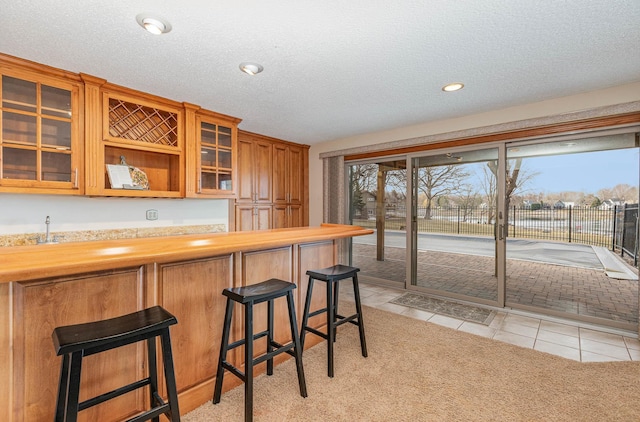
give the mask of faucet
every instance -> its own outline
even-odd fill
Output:
[[[52,238],[50,238],[50,218],[48,215],[45,220],[46,228],[45,238],[43,239],[42,239],[38,237],[37,242],[39,244],[43,244],[58,243],[57,237],[55,236]]]

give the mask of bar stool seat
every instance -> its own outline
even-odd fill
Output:
[[[176,318],[160,306],[154,306],[143,310],[114,318],[92,322],[58,327],[53,330],[52,337],[56,353],[63,356],[55,418],[57,422],[73,422],[77,420],[78,412],[148,385],[152,409],[128,420],[132,422],[138,422],[152,419],[157,422],[161,414],[165,414],[171,422],[180,422],[180,416],[170,339],[169,326],[177,323]],[[82,363],[84,357],[133,343],[147,340],[148,365],[149,371],[148,377],[79,403],[79,397]],[[166,403],[160,396],[158,390],[156,348],[156,337],[160,337],[168,399]]]
[[[301,341],[303,348],[307,331],[326,340],[328,349],[328,377],[334,377],[334,355],[333,344],[336,340],[337,327],[348,322],[358,326],[361,346],[362,356],[367,357],[367,350],[357,274],[360,270],[359,268],[339,264],[327,268],[316,270],[310,270],[306,272],[309,278],[301,331]],[[348,316],[344,316],[338,313],[339,281],[349,278],[352,278],[356,310],[355,314]],[[314,280],[326,282],[326,307],[311,312],[310,309]],[[326,312],[326,334],[308,325],[309,318]]]
[[[267,375],[273,375],[273,357],[282,353],[291,354],[295,359],[301,397],[307,397],[307,392],[302,361],[302,350],[297,325],[292,291],[296,288],[296,284],[277,279],[271,279],[253,285],[234,288],[227,288],[222,291],[223,295],[227,297],[227,302],[213,400],[213,405],[220,402],[225,369],[244,381],[245,395],[245,421],[253,421],[253,367],[262,362],[267,361]],[[274,314],[273,301],[286,295],[292,341],[284,346],[273,339],[274,327]],[[244,338],[229,344],[229,340],[234,303],[244,304],[245,323]],[[253,305],[267,301],[267,329],[258,333],[253,334]],[[244,344],[244,357],[245,369],[244,373],[226,360],[227,352]],[[266,353],[254,358],[253,341],[266,336],[267,340],[267,348]]]

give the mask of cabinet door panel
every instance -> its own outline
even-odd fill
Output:
[[[246,285],[251,285],[272,278],[293,282],[292,273],[292,247],[286,247],[247,253],[242,254],[242,272]],[[274,317],[275,340],[284,344],[291,340],[286,298],[274,301]],[[263,303],[254,306],[254,334],[266,329],[267,304]],[[259,339],[254,345],[256,355],[262,354],[266,348],[266,339]],[[299,305],[294,292],[294,305],[297,310]]]
[[[289,183],[289,195],[288,202],[294,204],[301,204],[303,200],[304,172],[303,165],[304,167],[303,152],[303,148],[291,147],[289,149],[289,175],[288,179]]]
[[[257,219],[254,225],[254,230],[264,230],[272,228],[271,224],[272,220],[272,207],[269,205],[263,206],[256,207],[256,217]]]
[[[238,140],[238,192],[237,190],[238,197],[238,201],[253,201],[253,176],[254,168],[253,145],[252,141]]]
[[[254,207],[251,205],[245,205],[243,206],[236,206],[235,218],[236,222],[236,231],[249,231],[254,229]]]
[[[114,317],[139,310],[142,274],[142,269],[134,269],[46,283],[17,283],[14,304],[16,312],[14,329],[19,339],[14,355],[14,368],[16,379],[24,379],[24,385],[40,387],[23,391],[19,389],[14,390],[13,404],[19,420],[32,421],[51,420],[55,407],[59,373],[62,358],[56,356],[51,337],[52,330],[58,326],[88,322]],[[144,377],[143,372],[145,356],[143,343],[122,347],[87,357],[83,361],[80,401],[106,392]],[[79,421],[117,421],[145,409],[143,391],[125,395],[80,412]]]
[[[302,206],[298,205],[290,205],[288,208],[289,217],[288,220],[288,227],[301,227],[303,224]]]
[[[288,205],[273,205],[273,228],[275,229],[280,228],[284,228],[289,227],[288,222]]]
[[[215,377],[226,301],[221,292],[224,288],[233,287],[232,270],[233,260],[231,254],[221,257],[160,266],[160,272],[162,291],[162,304],[170,312],[175,315],[179,323],[171,328],[171,334],[173,346],[173,354],[180,357],[174,361],[178,392],[182,392],[192,386],[199,384]]]
[[[252,165],[255,172],[255,186],[256,202],[271,202],[272,153],[272,146],[270,143],[262,142],[257,142],[254,144],[255,152],[255,159]]]
[[[308,278],[305,271],[310,270],[326,268],[335,264],[335,244],[332,240],[322,242],[306,244],[298,246],[298,254],[299,270],[298,272],[300,279],[297,291],[301,301],[304,304],[308,288]],[[310,309],[314,310],[326,307],[326,291],[322,283],[315,283]],[[326,314],[321,314],[310,318],[310,326],[319,327],[326,323]],[[303,309],[298,309],[299,315],[302,315]],[[346,290],[349,290],[347,286]]]
[[[290,176],[288,170],[288,166],[289,162],[288,157],[288,148],[284,145],[275,144],[273,148],[273,201],[276,203],[284,203],[288,202],[289,188],[288,190]]]

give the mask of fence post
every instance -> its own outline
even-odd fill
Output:
[[[457,209],[457,231],[459,235],[460,233],[460,206],[458,206]]]
[[[612,240],[611,249],[613,251],[615,251],[615,239],[616,235],[617,217],[617,205],[614,205],[612,212],[613,212],[612,218],[613,222]],[[624,242],[624,230],[623,230],[621,238],[621,256],[624,256],[624,252],[623,248]],[[623,224],[623,229],[624,227],[624,222]]]
[[[573,206],[569,205],[569,215],[568,222],[569,226],[568,231],[568,242],[571,243],[572,233],[572,207]]]

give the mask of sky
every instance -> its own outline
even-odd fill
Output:
[[[529,173],[539,173],[527,183],[525,188],[527,191],[552,193],[557,192],[571,191],[589,193],[595,193],[601,189],[609,189],[619,184],[626,184],[637,187],[639,183],[639,152],[638,148],[628,149],[543,157],[532,157],[524,159],[523,166]]]

